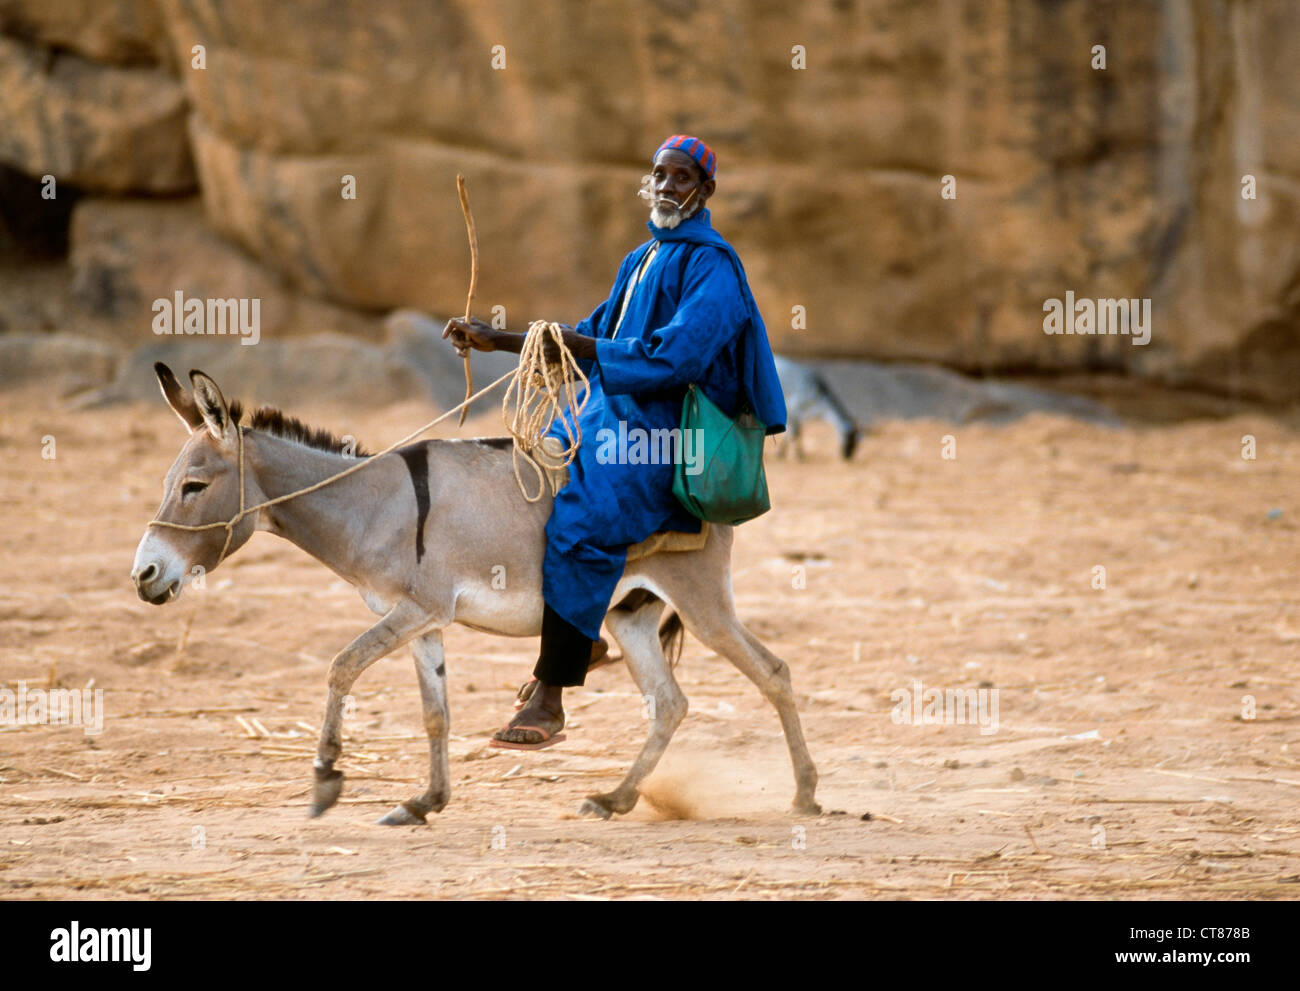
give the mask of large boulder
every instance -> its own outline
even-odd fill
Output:
[[[39,385],[48,396],[68,396],[106,385],[113,379],[119,359],[118,350],[104,342],[69,334],[41,334],[14,333],[0,335],[0,388]]]
[[[465,398],[465,370],[463,361],[442,334],[445,323],[418,311],[408,309],[396,311],[385,319],[384,324],[387,340],[387,352],[392,358],[418,372],[427,386],[429,398],[443,409],[455,406]],[[475,390],[479,390],[518,366],[518,356],[507,352],[483,352],[473,351],[470,357]],[[470,410],[471,415],[493,407],[500,407],[506,384],[477,400]]]
[[[0,33],[37,42],[46,46],[70,50],[95,60],[121,64],[159,63],[169,61],[170,51],[162,11],[154,0],[0,0]]]
[[[314,298],[289,285],[285,278],[215,232],[206,222],[198,200],[118,200],[87,197],[78,203],[72,216],[70,260],[74,270],[73,295],[85,310],[113,318],[127,340],[137,344],[154,339],[155,300],[172,301],[178,291],[184,299],[259,299],[259,337],[266,339],[329,332],[376,340],[383,335],[379,321],[369,315]]]
[[[1012,383],[968,377],[943,368],[907,363],[886,365],[868,361],[825,360],[806,363],[817,372],[854,421],[862,426],[889,420],[928,418],[960,424],[979,422],[1006,423],[1037,412],[1087,421],[1107,426],[1119,426],[1123,421],[1105,406],[1089,398]]]
[[[114,193],[139,192],[158,194],[186,192],[194,188],[195,174],[185,134],[186,104],[182,88],[166,70],[156,67],[116,67],[81,56],[0,36],[0,161],[37,178],[47,174],[81,189]]]
[[[190,369],[199,368],[219,382],[228,399],[241,398],[249,407],[264,403],[288,407],[324,401],[346,405],[373,406],[409,399],[427,399],[427,386],[418,372],[393,357],[386,349],[336,334],[320,334],[298,339],[265,341],[250,347],[228,338],[196,337],[169,338],[134,349],[120,361],[115,378],[108,386],[85,399],[87,406],[134,400],[152,400],[159,394],[153,364],[162,361],[184,378]]]

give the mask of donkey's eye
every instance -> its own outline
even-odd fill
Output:
[[[207,487],[209,483],[203,482],[190,481],[183,484],[182,491],[182,498],[183,498],[201,491]]]

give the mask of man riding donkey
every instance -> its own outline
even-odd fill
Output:
[[[563,341],[589,379],[589,398],[576,424],[584,438],[596,438],[604,428],[626,437],[637,427],[645,431],[677,429],[687,388],[692,384],[729,417],[747,405],[771,434],[785,430],[786,408],[765,329],[736,252],[712,227],[705,204],[715,191],[716,157],[698,138],[675,134],[656,150],[650,185],[650,239],[624,257],[608,299],[574,328],[563,327]],[[494,746],[536,750],[554,743],[565,722],[563,688],[583,685],[588,670],[607,650],[598,633],[625,565],[627,548],[660,531],[699,533],[702,523],[673,496],[673,464],[628,463],[628,458],[598,456],[604,447],[584,442],[569,468],[569,481],[556,495],[548,523],[543,568],[544,614],[534,688],[514,718],[493,737]],[[525,335],[494,328],[479,319],[452,319],[443,332],[463,357],[470,349],[519,353]],[[563,438],[566,426],[556,421],[548,435]]]

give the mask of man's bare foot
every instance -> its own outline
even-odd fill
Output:
[[[505,743],[527,745],[536,745],[550,742],[565,726],[565,716],[562,705],[562,687],[538,683],[536,690],[507,726],[495,734],[493,739]]]

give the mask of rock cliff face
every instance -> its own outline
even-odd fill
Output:
[[[469,264],[453,180],[467,174],[483,252],[478,310],[502,304],[513,328],[538,315],[576,321],[604,297],[621,255],[645,236],[643,208],[634,195],[652,149],[670,132],[695,132],[715,146],[721,162],[713,222],[740,250],[777,349],[792,353],[935,361],[970,370],[1104,368],[1278,399],[1294,397],[1300,351],[1300,5],[1284,0],[828,0],[805,3],[668,0],[631,5],[613,0],[379,0],[0,0],[0,163],[33,177],[51,174],[82,192],[151,196],[198,191],[206,224],[296,291],[360,312],[415,307],[446,315],[462,308]],[[1152,342],[1140,347],[1124,336],[1047,336],[1042,305],[1070,291],[1078,298],[1151,298]],[[104,212],[93,196],[79,203],[71,223],[73,258],[103,258],[107,249],[78,241],[106,225],[76,220],[80,210]],[[345,176],[354,177],[356,199],[343,198]]]

